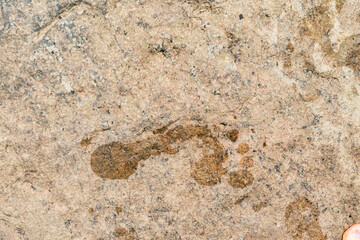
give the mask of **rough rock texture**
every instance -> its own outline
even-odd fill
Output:
[[[346,228],[360,220],[360,0],[94,0],[0,0],[0,239],[62,239],[210,239],[256,239],[339,239]]]

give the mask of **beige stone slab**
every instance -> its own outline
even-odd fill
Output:
[[[205,239],[213,240],[300,239],[339,239],[348,227],[360,221],[360,2],[356,0],[269,0],[265,1],[213,0],[57,0],[0,0],[0,239],[8,240],[77,239],[87,240],[114,239]]]

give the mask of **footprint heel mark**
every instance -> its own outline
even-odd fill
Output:
[[[150,153],[146,150],[137,148],[135,144],[123,144],[119,142],[111,142],[111,143],[103,145],[99,147],[92,153],[91,158],[91,165],[93,172],[102,178],[117,179],[126,179],[133,174],[136,170],[139,162],[150,157]]]

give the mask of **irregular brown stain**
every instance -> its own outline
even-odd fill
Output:
[[[87,138],[81,140],[80,145],[81,143],[81,146],[85,147],[91,144],[92,139],[96,137],[97,136],[91,136]]]
[[[165,133],[165,132],[168,128],[168,126],[164,126],[160,128],[153,131],[153,134],[161,134]]]
[[[115,237],[120,239],[123,240],[135,240],[138,239],[134,236],[133,236],[132,232],[131,232],[124,228],[120,227],[116,229],[114,235],[115,233]]]
[[[354,160],[354,161],[359,162],[360,162],[360,146],[356,146],[354,144],[351,148],[351,155]]]
[[[345,5],[346,0],[336,0],[336,8],[339,13],[343,7],[344,3]]]
[[[316,72],[316,70],[314,64],[309,61],[304,60],[306,61],[304,63],[304,67],[307,71],[312,72]]]
[[[249,196],[245,194],[245,195],[242,196],[237,199],[234,203],[234,205],[237,205],[241,203],[247,198],[249,197]]]
[[[153,131],[153,134],[163,134],[168,130],[169,126],[178,121],[178,119],[175,119],[177,120],[171,121],[166,125],[159,128]]]
[[[239,131],[235,129],[231,130],[226,133],[227,138],[231,141],[234,142],[236,142],[237,139],[239,134]]]
[[[190,175],[200,184],[205,185],[213,185],[221,181],[221,176],[228,171],[221,165],[226,161],[228,157],[222,144],[214,137],[206,126],[194,125],[189,125],[185,126],[179,125],[168,130],[165,130],[164,134],[159,134],[140,141],[130,143],[112,142],[99,147],[91,154],[91,166],[93,171],[101,178],[118,179],[127,179],[135,172],[139,163],[140,162],[149,158],[163,153],[168,154],[175,154],[179,151],[172,146],[176,143],[182,143],[196,137],[202,141],[202,145],[198,146],[207,150],[200,159],[196,161]]]
[[[320,95],[320,91],[316,89],[313,90],[304,94],[300,94],[301,99],[305,102],[311,102],[317,99]]]
[[[292,64],[291,60],[289,56],[285,56],[284,59],[284,65],[283,63],[284,68],[289,68],[293,65]]]
[[[94,209],[93,208],[89,208],[89,210],[88,210],[91,215],[94,213]]]
[[[320,212],[313,203],[304,197],[299,197],[298,199],[291,203],[286,207],[285,214],[285,222],[288,230],[291,234],[294,239],[309,240],[325,240],[326,236],[322,232],[319,222],[319,218]]]
[[[286,46],[284,58],[284,67],[286,68],[290,68],[292,66],[291,57],[292,53],[294,52],[294,48],[293,44],[289,41],[288,45]]]
[[[352,86],[352,93],[356,96],[360,95],[359,94],[357,89],[356,86]]]
[[[240,165],[244,168],[250,168],[254,165],[254,161],[253,161],[252,157],[248,156],[244,156],[240,161]]]
[[[222,167],[222,163],[227,159],[222,155],[213,154],[215,155],[211,155],[205,156],[203,157],[199,160],[195,162],[195,167],[192,171],[191,175],[199,184],[204,185],[210,186],[215,184],[221,181],[221,178],[223,174],[227,173],[228,170]]]
[[[333,50],[329,36],[329,32],[330,32],[334,25],[334,20],[330,13],[330,9],[331,1],[325,0],[319,5],[311,9],[306,17],[304,17],[301,23],[301,35],[310,37],[314,41],[319,43],[323,52],[325,53],[325,56],[336,64],[340,66],[346,66],[352,69],[356,73],[360,73],[360,34],[350,36],[343,40],[339,48],[338,53]],[[336,0],[336,8],[338,12],[340,12],[346,0]],[[314,72],[314,69],[308,69]]]
[[[123,213],[123,208],[120,206],[119,206],[115,208],[115,212],[119,215],[122,211]]]
[[[289,41],[288,45],[286,46],[286,50],[289,54],[290,53],[294,52],[295,49],[292,43]]]
[[[329,36],[329,31],[333,28],[334,24],[334,20],[330,14],[330,7],[331,3],[330,0],[324,0],[321,4],[312,8],[308,13],[302,20],[300,24],[301,28],[300,37],[310,37],[313,41],[317,42],[321,46],[321,50],[324,52],[326,57],[330,60],[334,60],[335,54],[334,50],[333,50]],[[317,73],[315,69],[304,67],[315,73]],[[308,55],[305,52],[304,55]]]
[[[328,36],[328,34],[334,25],[333,20],[329,15],[328,13],[329,7],[329,1],[325,0],[320,4],[321,5],[316,6],[310,10],[306,17],[302,20],[301,24],[302,34],[309,36],[315,41],[322,41],[323,36]]]
[[[86,138],[81,140],[80,144],[82,145],[80,146],[86,147],[90,145],[92,141],[100,132],[104,132],[111,129],[112,128],[106,128],[104,129],[95,131],[91,133],[92,135]]]
[[[342,42],[340,47],[341,49],[338,53],[346,52],[346,56],[344,60],[342,60],[343,56],[339,55],[338,54],[338,59],[340,63],[343,63],[343,65],[348,67],[352,69],[355,73],[359,73],[360,71],[360,34],[356,35],[354,35],[347,38]]]
[[[247,153],[250,149],[248,144],[246,143],[240,143],[238,146],[237,151],[238,153],[243,154]]]
[[[265,201],[261,202],[257,204],[254,204],[252,207],[255,212],[258,212],[263,208],[265,207],[269,204]]]
[[[230,41],[229,42],[228,49],[230,53],[233,57],[234,58],[234,62],[238,62],[237,61],[242,58],[241,57],[243,53],[242,46],[242,39],[236,37],[233,33],[229,32],[227,32],[225,33],[227,37]]]
[[[118,179],[126,179],[136,171],[137,166],[138,162],[151,156],[149,148],[144,149],[137,145],[142,143],[124,144],[116,142],[112,142],[110,143],[99,147],[92,153],[91,160],[91,166],[93,171],[99,176],[103,178]]]
[[[254,180],[254,178],[251,172],[247,170],[238,170],[240,171],[231,172],[229,175],[228,183],[233,187],[236,188],[244,188],[248,186],[253,184]]]

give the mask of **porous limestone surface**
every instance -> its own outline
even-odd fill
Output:
[[[261,240],[305,239],[309,240],[340,239],[346,228],[360,220],[360,0],[51,0],[0,0],[0,239],[57,240],[69,239],[96,240],[118,239]]]

